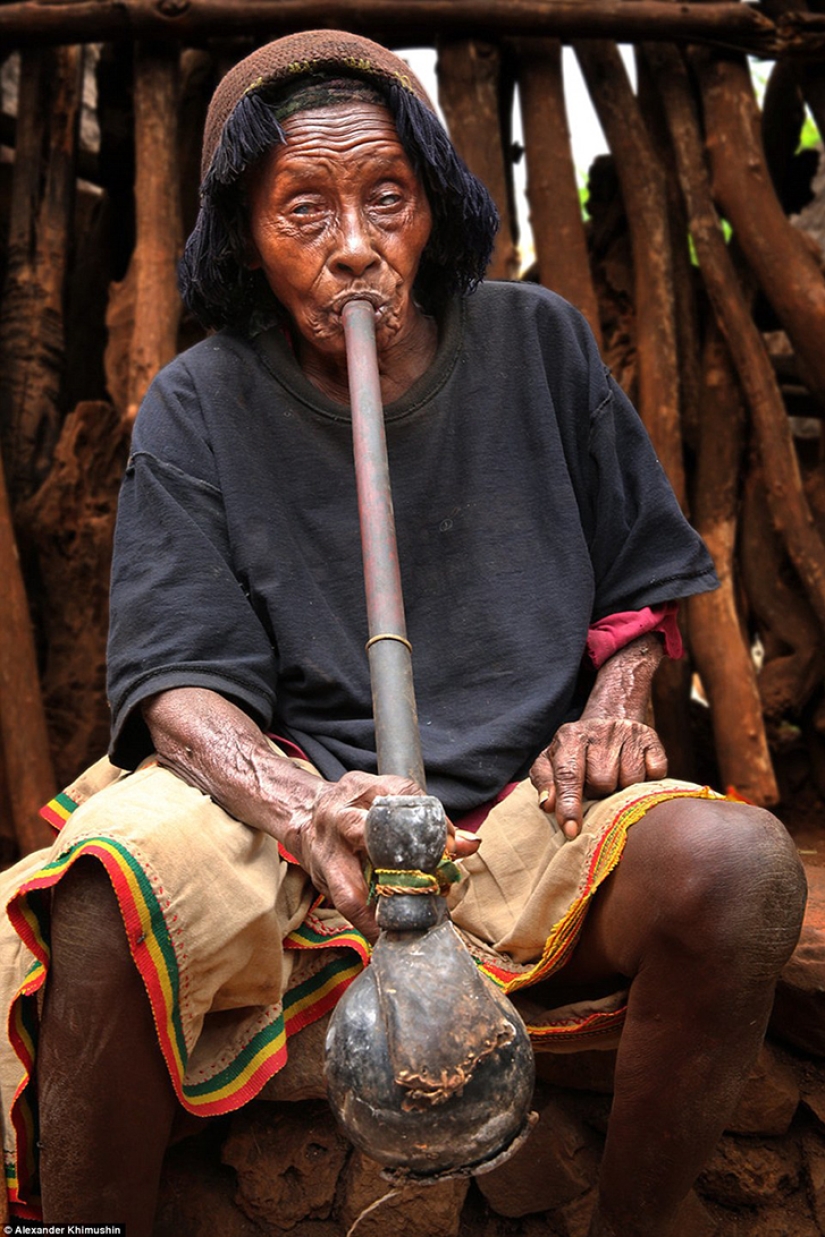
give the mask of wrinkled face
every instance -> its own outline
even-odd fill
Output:
[[[431,214],[425,193],[399,141],[391,115],[385,108],[371,103],[353,102],[295,114],[282,124],[287,143],[271,150],[254,169],[249,181],[250,233],[254,252],[250,265],[262,269],[275,296],[290,314],[301,337],[315,350],[334,355],[345,352],[340,312],[349,300],[362,296],[374,304],[379,351],[410,328],[417,311],[411,297],[420,258],[431,232]]]

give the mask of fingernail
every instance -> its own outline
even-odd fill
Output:
[[[456,838],[460,838],[464,840],[478,840],[474,833],[463,829],[456,828],[455,833]]]

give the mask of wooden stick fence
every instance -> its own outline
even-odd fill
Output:
[[[361,0],[356,11],[342,0],[156,0],[28,0],[0,5],[0,46],[22,50],[19,119],[0,121],[0,142],[15,145],[14,168],[0,164],[2,224],[6,235],[0,303],[0,432],[10,504],[0,511],[0,549],[14,576],[16,540],[25,565],[16,594],[0,595],[0,788],[7,788],[20,850],[39,843],[31,769],[43,797],[100,753],[107,715],[102,683],[109,541],[131,418],[153,373],[199,333],[181,313],[173,269],[196,208],[197,153],[206,102],[220,75],[256,42],[293,29],[338,24],[399,45],[437,45],[440,98],[456,145],[491,188],[504,222],[490,273],[509,278],[516,274],[511,138],[503,115],[515,84],[523,115],[536,277],[580,306],[638,407],[679,498],[714,554],[723,588],[691,603],[682,617],[692,660],[667,666],[657,684],[655,709],[675,773],[696,775],[691,677],[697,670],[710,703],[718,780],[761,804],[788,792],[777,772],[778,734],[793,729],[824,797],[825,465],[818,442],[796,438],[787,410],[825,416],[825,282],[822,255],[790,221],[783,205],[805,103],[825,118],[825,97],[816,63],[825,43],[825,15],[786,5],[628,0]],[[572,41],[609,144],[617,192],[594,193],[590,223],[581,217],[563,95],[561,42]],[[104,43],[99,68],[100,155],[78,149],[77,122],[83,42]],[[769,95],[768,155],[744,52],[777,59]],[[82,254],[95,256],[82,288],[100,287],[97,331],[65,309],[77,290]],[[633,91],[614,40],[635,43],[640,87]],[[782,364],[765,349],[765,327],[785,332]],[[78,170],[101,187],[91,196],[78,190]],[[81,583],[87,610],[67,599]],[[729,221],[735,240],[726,245],[719,216]],[[609,183],[604,159],[592,184]],[[765,653],[761,670],[753,659],[755,640]],[[18,731],[30,758],[22,773]]]

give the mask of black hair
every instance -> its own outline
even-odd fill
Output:
[[[244,172],[272,147],[285,141],[279,118],[284,116],[284,87],[264,85],[242,96],[224,126],[216,153],[201,187],[201,208],[177,272],[183,302],[205,327],[230,327],[247,332],[276,322],[283,313],[262,272],[247,267],[249,249]],[[367,84],[375,89],[393,117],[400,142],[425,189],[433,218],[432,232],[421,259],[415,287],[416,298],[425,312],[434,312],[452,294],[469,295],[482,279],[491,256],[499,215],[485,186],[467,169],[437,118],[417,97],[399,83],[370,79]],[[291,83],[287,97],[294,97],[295,83]],[[353,86],[363,84],[364,78],[353,78]]]

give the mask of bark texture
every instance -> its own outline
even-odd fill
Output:
[[[61,386],[65,364],[64,333],[65,285],[72,236],[77,126],[83,57],[80,46],[57,49],[36,49],[25,53],[21,66],[17,153],[13,182],[6,276],[0,308],[0,440],[4,453],[8,491],[13,505],[32,493],[47,472],[61,422]]]
[[[588,249],[572,155],[563,84],[561,46],[558,41],[530,39],[517,44],[518,76],[527,163],[527,193],[540,282],[580,308],[598,341],[602,340],[598,304],[590,272]]]
[[[437,67],[440,103],[457,149],[468,166],[489,189],[499,213],[500,225],[487,277],[493,279],[511,279],[517,275],[519,266],[511,204],[509,152],[503,145],[499,97],[501,54],[497,46],[470,39],[439,42]]]

